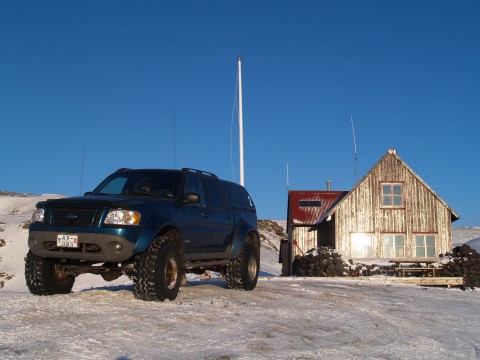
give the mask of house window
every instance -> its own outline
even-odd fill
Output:
[[[403,207],[403,184],[399,183],[382,183],[382,207],[393,208],[398,208]]]
[[[369,258],[373,257],[373,234],[359,233],[352,233],[351,238],[352,243],[351,244],[352,258]]]
[[[322,204],[321,201],[307,200],[300,200],[299,203],[299,207],[321,207]]]
[[[415,257],[435,257],[436,255],[435,242],[435,235],[416,235],[415,238],[416,251],[415,252]]]
[[[405,255],[405,235],[401,234],[387,234],[383,236],[384,248],[384,258],[402,257],[406,256]]]

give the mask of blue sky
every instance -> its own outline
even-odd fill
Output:
[[[0,0],[0,98],[1,154],[0,189],[9,191],[74,195],[93,189],[105,176],[119,168],[198,168],[213,172],[225,179],[239,181],[238,127],[234,105],[238,56],[242,56],[245,184],[257,204],[259,219],[285,219],[287,208],[287,163],[290,190],[324,190],[329,179],[334,190],[350,190],[355,184],[354,148],[351,115],[355,126],[359,179],[390,149],[397,149],[398,155],[462,217],[454,226],[480,226],[480,165],[478,145],[480,126],[480,1],[237,1],[40,1]]]

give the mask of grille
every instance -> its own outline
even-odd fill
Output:
[[[81,227],[90,227],[94,226],[96,218],[97,213],[97,209],[81,208],[53,208],[52,211],[52,215],[51,219],[52,225],[64,226]]]
[[[100,246],[101,245],[96,244],[82,243],[79,248],[61,248],[57,246],[56,242],[45,242],[45,248],[47,251],[54,252],[73,253],[96,254],[102,254],[102,250]]]

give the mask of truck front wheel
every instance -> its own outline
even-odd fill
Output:
[[[259,253],[258,248],[252,244],[245,244],[239,257],[230,261],[226,268],[226,279],[228,288],[244,290],[252,290],[256,287],[260,265]]]
[[[43,295],[66,294],[71,292],[76,277],[64,275],[61,270],[61,265],[47,259],[38,256],[29,251],[26,258],[25,269],[25,274],[26,284],[30,292],[35,295]]]
[[[181,264],[179,252],[173,240],[164,236],[159,236],[154,240],[149,249],[136,257],[134,269],[134,296],[139,299],[149,301],[164,301],[165,299],[174,300],[177,296],[179,290],[183,269],[183,264]]]

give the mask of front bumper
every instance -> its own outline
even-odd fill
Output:
[[[30,230],[28,241],[28,246],[35,255],[46,258],[71,259],[104,262],[121,262],[130,258],[133,254],[135,243],[127,239],[132,237],[128,237],[120,231],[115,231],[118,233],[101,233],[79,232],[40,231]],[[57,246],[57,235],[61,233],[74,234],[78,235],[79,244],[79,248],[65,248]]]

